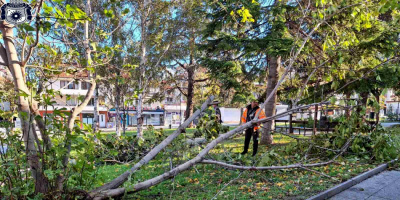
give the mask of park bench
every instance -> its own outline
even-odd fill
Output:
[[[307,131],[313,131],[313,128],[309,127],[306,127],[306,125],[308,122],[309,121],[296,120],[292,120],[292,124],[300,124],[300,126],[292,126],[292,130],[294,134],[297,130],[300,136],[301,132],[302,130],[305,137]],[[322,120],[322,123],[319,123],[318,128],[317,126],[317,131],[324,132],[326,131],[327,132],[331,131],[332,132],[334,131],[334,127],[339,124],[336,122],[329,122]],[[288,131],[290,128],[289,120],[275,120],[275,129],[276,131],[280,130],[279,131],[289,132]],[[285,123],[285,125],[276,125],[278,123]]]

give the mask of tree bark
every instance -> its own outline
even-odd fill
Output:
[[[317,131],[318,114],[318,105],[315,105],[314,112],[313,128],[313,135],[316,135]]]
[[[365,108],[367,107],[367,103],[369,94],[369,92],[363,92],[360,94],[361,98],[361,106]],[[365,123],[366,119],[365,113],[362,117],[362,118]]]
[[[4,21],[0,22],[0,30],[1,30],[5,47],[4,49],[7,55],[8,67],[13,77],[14,85],[15,90],[17,94],[22,91],[28,95],[28,97],[18,96],[17,104],[22,127],[23,137],[26,149],[27,160],[33,177],[35,181],[35,193],[41,193],[45,194],[49,192],[50,186],[48,180],[43,173],[39,158],[35,144],[35,128],[32,122],[34,118],[33,114],[31,113],[30,106],[29,98],[31,94],[25,82],[23,71],[24,71],[23,66],[20,66],[20,63],[15,46],[12,40],[14,37],[13,30],[13,26]],[[30,103],[36,103],[35,101]]]
[[[266,102],[265,103],[265,111],[266,117],[270,117],[275,115],[277,97],[276,92],[274,89],[277,84],[279,77],[279,71],[281,64],[281,57],[279,56],[277,57],[271,57],[269,63],[267,89],[266,96],[268,97],[271,93],[273,96]],[[270,132],[274,129],[273,128],[274,121],[269,121],[263,124],[264,128],[262,132],[260,143],[261,144],[272,144],[273,140],[273,138]]]
[[[126,130],[127,116],[127,109],[124,103],[123,110],[123,121],[122,119],[123,123],[123,135],[126,136]]]
[[[375,122],[376,124],[377,125],[378,125],[380,118],[379,114],[380,110],[378,108],[375,112],[376,118]],[[378,103],[379,105],[380,97],[380,93],[378,92],[374,94],[376,95],[375,96],[376,100]]]
[[[137,101],[138,102],[137,105],[136,109],[137,115],[137,136],[138,138],[142,138],[143,136],[143,120],[142,111],[143,95],[141,94],[139,94],[139,97]]]
[[[93,127],[93,131],[96,132],[98,131],[99,127],[99,115],[98,108],[99,104],[98,97],[98,87],[97,85],[93,94],[94,104],[94,112]],[[95,78],[96,76],[96,72],[94,76]]]
[[[139,67],[139,91],[137,103],[137,137],[142,139],[143,135],[143,129],[142,131],[143,123],[143,116],[142,112],[143,106],[144,90],[142,89],[146,88],[144,84],[147,81],[144,81],[145,68],[147,64],[147,41],[146,43],[147,37],[147,21],[148,21],[146,12],[147,13],[148,13],[146,9],[148,9],[148,5],[150,4],[150,0],[144,0],[142,6],[140,19],[141,21],[140,25],[141,29],[141,44],[140,42],[141,50],[140,54],[141,52]]]
[[[196,46],[195,43],[195,31],[192,29],[190,32],[189,48],[190,52],[190,62],[186,69],[188,76],[188,81],[187,98],[185,116],[185,120],[186,120],[192,115],[193,111],[193,106],[194,86],[195,82],[194,78],[196,69],[196,62],[194,56]],[[192,123],[190,123],[188,127],[192,127]]]
[[[66,151],[62,158],[63,172],[57,176],[56,183],[56,187],[58,191],[63,191],[63,186],[65,179],[64,175],[66,172],[68,166],[68,162],[71,150],[71,141],[70,136],[73,130],[75,123],[75,119],[82,111],[87,105],[91,99],[95,90],[97,86],[96,81],[96,77],[92,77],[91,86],[86,94],[84,101],[73,109],[68,119],[68,126],[67,128],[64,147]],[[86,19],[84,32],[85,38],[84,44],[85,50],[85,55],[86,61],[87,66],[90,66],[91,60],[91,50],[89,44],[89,21]],[[90,0],[86,1],[86,14],[90,17]]]
[[[115,122],[116,130],[116,134],[119,138],[121,136],[120,125],[120,95],[121,97],[120,87],[118,81],[116,81],[116,95],[115,99],[116,105],[116,111]]]
[[[187,70],[188,76],[188,81],[187,98],[185,116],[185,120],[186,120],[192,115],[193,111],[193,106],[194,88],[194,68],[193,66],[189,66],[189,69]],[[192,123],[190,123],[188,127],[191,127],[192,125]]]
[[[52,143],[50,138],[46,132],[45,122],[44,122],[42,117],[35,117],[35,119],[37,126],[38,127],[41,134],[41,136],[43,140],[44,145],[46,148],[47,149],[51,149],[52,147]],[[41,116],[39,110],[38,105],[36,101],[33,101],[31,105],[31,111],[37,116]]]

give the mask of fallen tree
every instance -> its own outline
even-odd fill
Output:
[[[116,188],[123,184],[129,177],[131,175],[136,171],[142,166],[146,164],[151,160],[163,149],[168,145],[177,137],[181,134],[190,123],[206,109],[213,100],[215,96],[211,96],[205,101],[199,110],[198,110],[189,118],[182,124],[170,135],[154,148],[144,157],[130,169],[116,178],[110,182],[92,191],[91,190],[91,195],[93,195],[100,191],[105,190]]]
[[[325,165],[331,163],[339,156],[343,154],[349,146],[351,139],[341,148],[340,153],[335,156],[332,160],[326,162],[310,164],[298,164],[283,166],[256,167],[240,166],[231,165],[229,164],[216,161],[204,160],[204,157],[215,147],[222,142],[242,131],[253,126],[254,124],[263,123],[276,119],[295,112],[298,110],[308,108],[317,105],[329,104],[329,102],[321,102],[297,107],[282,113],[263,119],[259,120],[257,114],[254,120],[241,125],[238,127],[226,133],[221,135],[217,138],[209,143],[196,157],[160,175],[134,185],[131,189],[123,188],[117,188],[133,173],[141,166],[148,162],[154,157],[148,156],[147,161],[143,162],[141,161],[132,168],[128,171],[124,173],[124,178],[119,178],[123,175],[112,181],[113,185],[109,183],[92,191],[90,196],[96,199],[106,199],[110,197],[114,197],[123,195],[127,193],[131,193],[146,189],[170,178],[171,178],[197,164],[215,164],[233,168],[246,170],[254,169],[267,170],[285,168],[301,168]],[[279,87],[286,79],[286,77],[292,69],[299,55],[307,42],[312,36],[315,31],[324,23],[327,23],[327,20],[339,13],[349,8],[359,5],[359,3],[355,4],[352,4],[339,9],[332,14],[327,16],[324,20],[319,21],[311,31],[304,39],[301,43],[300,47],[294,52],[292,57],[288,59],[289,65],[287,66],[283,75],[264,102],[268,102]],[[325,61],[316,68],[322,68],[328,61]],[[298,99],[304,89],[305,85],[299,92]],[[265,103],[260,106],[261,110],[265,107]],[[317,69],[315,69],[309,76],[315,73]],[[165,146],[155,152],[161,151]],[[308,83],[309,78],[305,81]],[[375,70],[378,66],[372,70]],[[297,104],[297,100],[294,102]]]
[[[188,169],[196,164],[201,163],[206,155],[215,147],[220,143],[224,141],[238,133],[246,129],[251,127],[255,124],[261,123],[273,120],[279,118],[297,111],[303,109],[311,107],[317,105],[329,104],[329,102],[318,102],[320,103],[315,103],[298,107],[282,113],[278,114],[274,116],[262,119],[250,121],[224,134],[222,134],[217,138],[212,141],[194,158],[182,164],[163,174],[148,180],[139,183],[133,186],[133,189],[128,191],[124,188],[111,189],[102,191],[97,188],[98,193],[92,192],[92,197],[97,200],[106,199],[110,197],[115,197],[123,195],[127,193],[137,192],[148,188],[159,183],[179,174],[179,173]]]

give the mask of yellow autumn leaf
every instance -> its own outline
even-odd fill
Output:
[[[284,184],[282,183],[277,183],[276,185],[280,187]]]
[[[241,23],[242,21],[242,23],[249,22],[254,22],[255,20],[254,21],[252,14],[251,16],[250,11],[243,6],[242,8],[237,11],[237,14],[242,17]],[[232,16],[232,11],[231,14]]]

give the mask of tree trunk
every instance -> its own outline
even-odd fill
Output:
[[[376,121],[375,122],[377,126],[378,124],[380,119],[379,112],[380,114],[380,110],[378,108],[375,112],[376,117]],[[380,97],[380,93],[379,92],[375,94],[375,97],[379,105]]]
[[[63,186],[66,179],[63,174],[67,174],[67,168],[71,150],[71,138],[69,137],[73,131],[75,124],[75,119],[82,111],[87,105],[91,99],[96,88],[97,87],[95,78],[97,77],[89,75],[90,78],[92,78],[91,82],[91,86],[88,90],[86,94],[85,98],[81,104],[77,106],[72,110],[71,109],[71,114],[68,119],[68,125],[65,139],[65,143],[64,147],[66,151],[62,158],[63,172],[58,175],[56,181],[56,187],[58,191],[63,191]],[[91,62],[91,50],[89,44],[89,21],[86,19],[85,24],[84,34],[85,38],[84,44],[85,50],[85,56],[87,67],[89,67]],[[86,12],[89,17],[90,15],[90,0],[86,1]]]
[[[317,131],[318,114],[318,105],[315,105],[314,111],[314,115],[313,128],[313,135],[316,135]]]
[[[122,119],[123,123],[123,135],[126,136],[126,130],[127,116],[127,109],[124,103],[123,110],[123,121]]]
[[[187,98],[187,102],[185,114],[185,120],[186,120],[192,115],[193,111],[193,105],[194,87],[194,67],[190,66],[189,67],[188,71],[187,69],[188,75],[188,81]],[[191,127],[192,125],[192,123],[190,123],[188,127]]]
[[[349,102],[351,97],[351,93],[349,92],[347,93],[346,94],[346,106],[349,106],[348,102]],[[345,113],[346,119],[350,119],[350,114],[351,116],[350,109],[348,108],[346,108]]]
[[[365,108],[367,108],[367,104],[369,93],[370,92],[364,92],[360,94],[361,98],[361,106]],[[363,114],[362,118],[364,122],[366,121],[366,117],[364,112],[364,116]]]
[[[120,111],[119,113],[120,109],[120,88],[118,84],[118,82],[117,80],[116,87],[116,93],[117,93],[115,98],[116,106],[116,111],[115,122],[116,130],[116,134],[119,138],[121,136],[120,125]]]
[[[276,105],[277,96],[275,90],[275,93],[274,90],[275,87],[279,78],[279,71],[281,64],[281,57],[280,56],[276,57],[272,57],[269,61],[269,67],[267,85],[267,91],[266,95],[267,97],[272,93],[274,93],[273,96],[267,103],[266,101],[265,110],[266,117],[270,117],[275,115]],[[270,133],[273,128],[274,120],[267,122],[263,124],[264,128],[262,132],[260,144],[272,144],[273,140],[273,138],[271,134]]]
[[[142,94],[139,94],[139,96],[136,110],[137,114],[137,136],[138,138],[142,138],[143,136],[143,124],[142,107],[142,103],[143,101]]]
[[[42,168],[37,151],[35,144],[35,130],[34,125],[32,122],[34,118],[32,115],[30,108],[29,101],[28,102],[29,97],[18,96],[18,100],[17,100],[19,115],[21,122],[23,134],[23,138],[26,149],[26,154],[28,163],[33,177],[35,181],[35,193],[41,193],[45,194],[49,192],[50,188],[49,182],[45,176],[42,172]],[[12,40],[14,38],[13,31],[13,27],[4,21],[0,22],[0,29],[2,33],[5,48],[1,48],[7,53],[8,67],[13,77],[14,84],[16,93],[24,92],[30,96],[30,91],[26,85],[22,67],[18,58],[17,51]]]
[[[293,113],[289,114],[289,134],[294,134],[293,129],[293,122],[292,124],[293,118],[293,114],[291,114]],[[291,105],[290,108],[292,108]]]
[[[137,111],[137,137],[142,139],[143,135],[143,129],[142,131],[143,123],[143,115],[142,115],[144,92],[145,85],[146,81],[144,81],[145,68],[147,64],[147,41],[146,43],[147,37],[147,14],[145,13],[148,13],[146,9],[150,3],[150,0],[144,0],[140,18],[141,22],[140,24],[141,30],[141,42],[140,44],[141,48],[141,52],[139,68],[140,75],[139,76],[139,90],[140,92],[138,96]]]
[[[241,120],[243,115],[244,109],[245,108],[240,108],[240,112],[239,125],[242,125],[242,120]]]
[[[96,132],[99,128],[99,115],[98,108],[99,104],[98,97],[98,88],[97,85],[93,94],[94,102],[94,114],[93,127],[93,131]],[[93,76],[96,77],[96,74]]]

